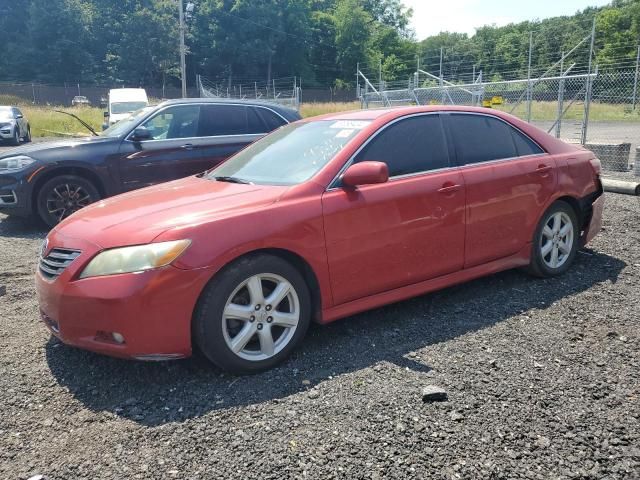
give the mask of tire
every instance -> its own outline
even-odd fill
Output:
[[[564,274],[570,267],[574,260],[578,250],[579,242],[579,236],[578,219],[575,211],[569,204],[563,201],[557,201],[549,207],[542,217],[536,229],[532,244],[531,262],[528,269],[531,274],[540,277],[552,277]]]
[[[14,133],[13,137],[10,141],[10,145],[15,146],[21,145],[20,144],[20,133],[18,127],[16,126],[15,130],[14,128]]]
[[[193,320],[193,331],[195,342],[204,355],[213,363],[224,370],[238,374],[254,373],[271,368],[285,360],[304,337],[309,326],[311,314],[311,304],[309,290],[303,277],[297,269],[281,258],[271,255],[256,255],[240,259],[223,270],[210,282],[201,295]],[[288,292],[274,306],[266,302],[277,289],[280,296],[288,288]],[[227,316],[224,312],[232,312],[238,316]],[[236,353],[231,347],[236,344]]]
[[[24,138],[24,142],[26,143],[30,143],[32,140],[31,132],[30,130],[30,126],[28,126],[27,129],[27,133]]]
[[[42,220],[48,227],[52,228],[64,219],[76,211],[100,199],[100,195],[98,190],[94,184],[84,178],[74,175],[60,175],[49,180],[40,188],[37,194],[37,213]]]

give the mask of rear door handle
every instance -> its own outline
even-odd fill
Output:
[[[536,173],[543,174],[549,173],[552,169],[552,167],[547,165],[541,164],[537,166]]]
[[[438,193],[444,194],[448,194],[456,192],[461,188],[461,185],[455,184],[452,182],[447,182],[443,184],[443,185],[439,190],[438,188]]]
[[[186,150],[192,150],[194,149],[194,145],[190,143],[180,146],[182,147],[179,147]]]

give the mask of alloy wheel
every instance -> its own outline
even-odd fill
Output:
[[[92,202],[90,194],[80,185],[69,183],[65,183],[52,188],[46,199],[46,207],[49,214],[61,221],[76,211],[88,205]]]
[[[299,297],[293,285],[280,275],[265,273],[251,276],[236,287],[226,302],[222,316],[224,340],[231,351],[240,358],[251,361],[263,361],[277,354],[291,342],[299,323],[301,310]]]
[[[540,240],[540,249],[541,257],[546,266],[553,269],[559,269],[568,259],[572,251],[574,243],[574,227],[571,218],[564,212],[556,212],[550,216],[544,226]]]

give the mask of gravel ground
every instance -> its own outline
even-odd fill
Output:
[[[568,275],[552,280],[533,279],[518,271],[511,271],[370,312],[324,327],[314,326],[302,347],[284,366],[263,374],[241,378],[223,374],[200,358],[157,364],[121,361],[69,348],[50,338],[38,319],[32,276],[43,233],[29,223],[0,216],[0,284],[7,287],[0,304],[0,479],[20,479],[41,473],[52,479],[327,478],[534,479],[640,479],[640,292],[640,202],[638,198],[607,194],[605,230],[579,257]],[[421,390],[429,384],[446,389],[449,401],[423,404]]]

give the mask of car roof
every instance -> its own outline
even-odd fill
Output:
[[[157,106],[163,106],[181,104],[197,103],[216,104],[238,104],[252,106],[259,106],[268,108],[283,116],[289,121],[295,121],[301,119],[299,112],[292,108],[284,106],[274,102],[249,99],[217,98],[183,98],[164,101]]]
[[[372,121],[387,116],[392,117],[409,115],[417,113],[444,111],[454,111],[498,114],[498,116],[502,116],[500,111],[490,109],[483,107],[478,107],[455,105],[429,105],[425,106],[402,106],[355,110],[325,114],[314,118],[311,120],[367,120]]]

